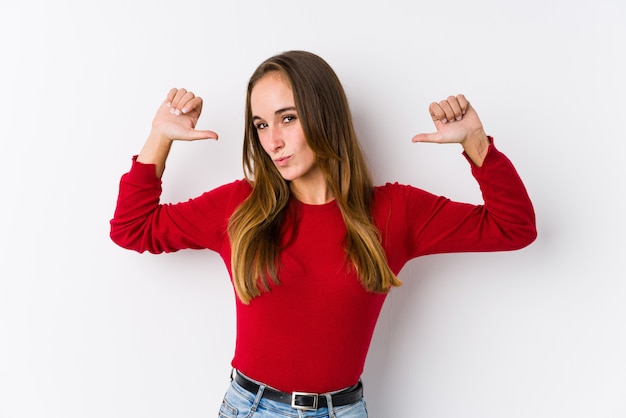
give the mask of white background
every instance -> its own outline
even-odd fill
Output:
[[[397,180],[458,200],[480,202],[480,196],[458,145],[412,144],[412,135],[433,129],[427,110],[429,102],[462,92],[473,102],[488,132],[519,169],[536,207],[539,237],[529,248],[509,253],[438,255],[411,261],[400,274],[405,286],[391,292],[381,315],[363,376],[371,417],[484,418],[622,418],[626,416],[626,315],[624,191],[626,5],[621,0],[496,2],[487,0],[434,2],[333,0],[302,2],[260,1],[4,1],[0,7],[0,140],[0,223],[0,418],[215,417],[227,384],[234,341],[234,297],[221,258],[207,251],[187,251],[166,255],[139,254],[118,248],[107,238],[119,180],[146,138],[154,112],[170,87],[187,87],[206,99],[199,127],[219,132],[219,142],[176,143],[164,179],[164,201],[180,201],[240,177],[245,87],[249,76],[263,59],[288,49],[305,49],[320,54],[337,70],[350,98],[357,127],[378,183]]]

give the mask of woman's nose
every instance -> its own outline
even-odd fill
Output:
[[[274,152],[279,151],[284,145],[284,140],[283,140],[279,130],[275,128],[268,128],[269,132],[268,133],[268,141],[269,149]]]

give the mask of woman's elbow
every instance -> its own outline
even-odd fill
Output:
[[[516,229],[514,236],[512,233],[512,238],[515,244],[515,249],[521,249],[526,247],[532,244],[536,239],[538,234],[536,226],[534,221]]]
[[[135,251],[140,253],[146,250],[140,245],[140,241],[134,233],[126,228],[123,228],[112,223],[109,234],[110,239],[117,245],[122,248]]]

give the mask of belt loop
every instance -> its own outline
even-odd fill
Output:
[[[256,412],[256,411],[261,400],[263,396],[263,393],[267,385],[261,384],[260,383],[259,388],[254,401],[251,407],[251,412]]]
[[[334,411],[334,407],[332,401],[332,394],[329,393],[325,394],[325,395],[327,402],[327,406],[329,417],[330,418],[336,418],[335,412]]]

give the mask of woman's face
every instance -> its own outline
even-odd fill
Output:
[[[297,112],[293,93],[291,88],[279,72],[271,72],[259,79],[252,89],[250,100],[253,124],[256,128],[262,147],[272,160],[284,179],[293,182],[305,182],[309,180],[318,180],[323,176],[316,163],[316,155],[307,142]]]

